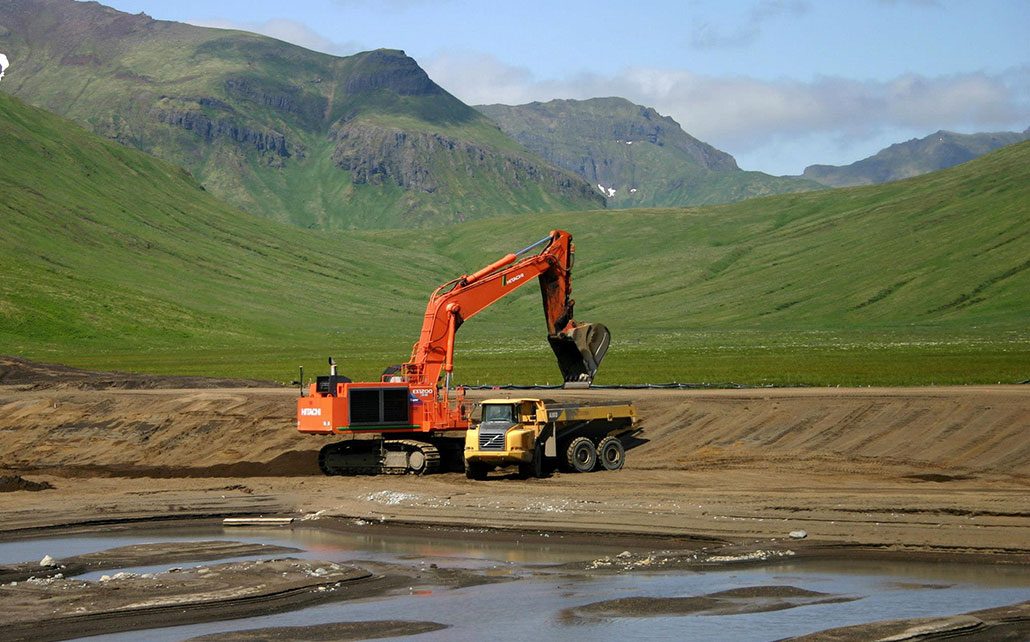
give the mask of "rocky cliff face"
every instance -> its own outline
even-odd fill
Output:
[[[195,133],[207,142],[213,142],[220,137],[224,137],[238,144],[251,147],[259,153],[271,153],[287,159],[292,155],[286,138],[278,132],[267,130],[263,131],[230,122],[213,120],[201,111],[156,110],[152,117],[157,121]]]
[[[567,199],[593,201],[597,207],[603,207],[603,202],[587,185],[576,177],[553,166],[527,156],[506,153],[479,143],[449,137],[436,132],[408,131],[395,127],[380,126],[360,121],[350,121],[338,125],[330,131],[329,138],[334,144],[332,159],[335,165],[350,173],[351,181],[357,185],[381,185],[392,183],[404,189],[430,194],[447,191],[454,185],[450,178],[456,176],[472,181],[478,178],[489,179],[517,192],[537,183],[546,186]]]
[[[503,131],[540,156],[585,178],[605,197],[610,207],[695,205],[730,201],[767,194],[812,189],[816,184],[794,179],[782,179],[754,172],[741,172],[732,156],[687,134],[675,120],[660,114],[652,108],[634,104],[622,98],[597,98],[583,101],[561,100],[517,106],[495,105],[477,106],[479,110],[499,124]]]

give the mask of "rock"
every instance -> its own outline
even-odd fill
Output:
[[[40,561],[39,565],[45,567],[51,567],[58,566],[58,562],[48,555],[45,555],[43,559]]]
[[[789,537],[796,539],[803,539],[807,537],[807,532],[804,530],[794,530],[789,533]]]

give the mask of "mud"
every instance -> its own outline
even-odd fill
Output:
[[[55,640],[138,628],[145,620],[147,628],[252,615],[297,607],[349,593],[355,583],[374,584],[377,579],[366,570],[307,560],[280,559],[215,565],[180,571],[141,575],[121,574],[95,582],[59,577],[32,580],[0,586],[0,606],[5,614],[5,638],[11,640]]]
[[[791,638],[792,642],[913,642],[938,639],[956,639],[965,642],[1023,642],[1030,639],[1030,601],[1018,604],[948,617],[896,620],[832,629],[809,635]]]
[[[234,556],[269,555],[297,549],[219,541],[205,542],[182,542],[121,547],[56,561],[45,566],[28,562],[2,568],[9,573],[0,586],[0,611],[5,615],[4,640],[19,641],[59,640],[116,632],[250,617],[306,607],[324,602],[374,597],[418,582],[455,588],[497,581],[459,569],[442,569],[368,562],[359,567],[318,560],[284,558],[218,563],[185,569],[173,566],[164,572],[139,574],[122,571],[91,582],[69,576],[89,570],[216,559]],[[350,629],[345,622],[326,628],[301,626],[301,630],[279,629],[266,633],[239,633],[240,637],[216,639],[365,639],[353,636],[364,630],[366,637],[383,637],[437,630],[441,625],[415,622],[379,622],[366,629]],[[33,566],[36,572],[29,577],[10,580]]]
[[[702,615],[731,615],[774,611],[818,604],[829,604],[856,600],[862,598],[854,597],[836,596],[789,586],[762,586],[728,590],[699,596],[666,598],[648,597],[629,597],[597,602],[567,610],[562,614],[564,618],[596,618]]]
[[[93,571],[131,567],[149,566],[179,562],[217,560],[232,557],[242,557],[279,554],[298,553],[300,549],[278,546],[220,541],[200,541],[202,542],[150,543],[127,546],[74,556],[37,562],[29,562],[0,566],[0,583],[23,581],[33,577],[44,580],[58,575],[71,576]]]
[[[209,635],[191,638],[186,642],[260,642],[281,640],[295,642],[341,642],[415,635],[445,629],[445,625],[431,622],[389,621],[361,621],[299,627],[277,627]]]

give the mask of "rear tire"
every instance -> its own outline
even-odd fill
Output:
[[[625,450],[623,445],[617,437],[609,436],[602,439],[598,446],[598,460],[601,467],[606,470],[618,470],[623,467],[625,460]]]
[[[589,472],[593,470],[597,462],[597,451],[592,441],[586,437],[580,437],[573,440],[570,444],[566,452],[566,459],[570,469],[576,472]]]

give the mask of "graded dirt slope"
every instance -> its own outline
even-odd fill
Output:
[[[454,472],[429,476],[323,477],[316,470],[316,452],[328,440],[295,432],[295,390],[226,388],[125,390],[36,389],[32,386],[0,385],[0,473],[53,484],[54,490],[0,493],[1,536],[59,524],[147,518],[313,513],[374,522],[671,537],[759,546],[797,545],[986,555],[1030,564],[1030,386],[887,389],[812,388],[690,391],[601,390],[579,391],[476,391],[474,398],[539,395],[565,400],[635,400],[641,422],[622,471],[556,475],[546,479],[518,480],[502,471],[479,483]],[[803,541],[788,540],[790,531],[807,533]]]
[[[616,390],[512,392],[476,392],[472,397],[536,395],[568,400],[634,400],[641,419],[638,440],[627,461],[627,470],[701,470],[710,468],[753,467],[922,475],[928,480],[983,474],[1026,476],[1030,470],[1030,388],[1022,386],[886,389],[809,388],[691,391]],[[0,426],[8,446],[0,455],[0,467],[16,471],[44,470],[57,475],[80,475],[88,471],[141,476],[278,476],[316,473],[313,454],[326,440],[298,434],[294,429],[296,389],[242,389],[230,388],[127,390],[27,389],[21,386],[0,386]],[[92,387],[88,379],[77,386]]]

